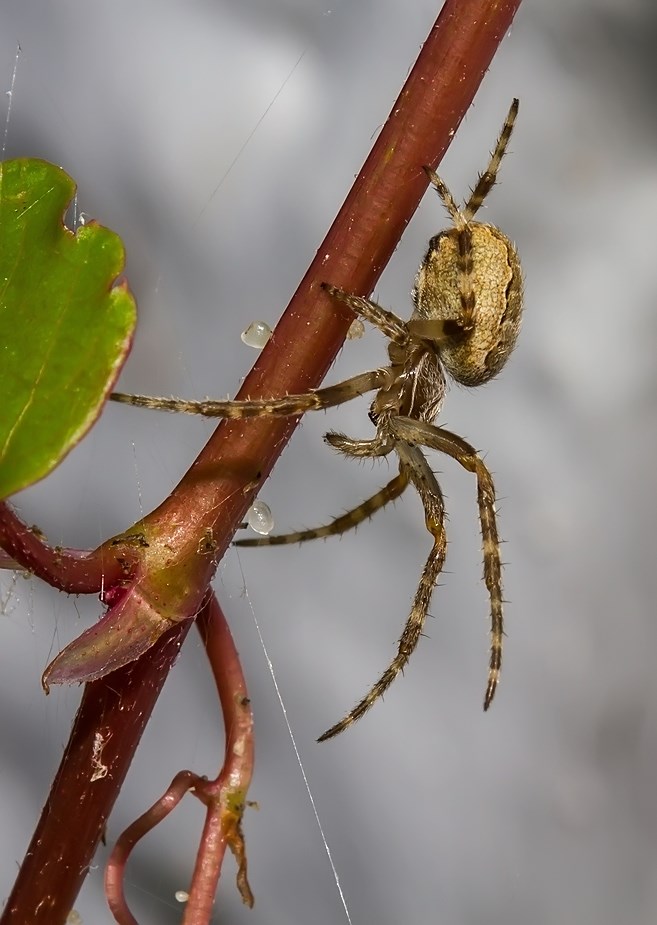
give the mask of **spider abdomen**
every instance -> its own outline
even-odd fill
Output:
[[[512,242],[495,226],[470,221],[464,229],[454,228],[440,233],[432,239],[417,275],[413,295],[415,307],[413,319],[454,321],[455,331],[447,332],[439,347],[440,358],[446,370],[455,380],[464,385],[475,386],[486,382],[499,372],[512,352],[519,332],[522,310],[522,278],[518,255]],[[469,327],[462,324],[465,305],[473,319]],[[467,247],[462,246],[465,234]]]

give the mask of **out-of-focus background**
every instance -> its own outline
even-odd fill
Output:
[[[346,920],[257,635],[254,616],[262,631],[354,923],[653,924],[657,913],[657,729],[655,513],[657,290],[653,215],[657,194],[656,125],[654,99],[657,9],[651,0],[525,1],[440,171],[457,197],[465,194],[485,162],[513,95],[522,98],[516,132],[484,214],[518,243],[526,275],[526,318],[518,350],[500,378],[483,389],[450,391],[441,421],[480,447],[496,476],[504,547],[508,637],[502,685],[490,714],[480,711],[487,665],[487,599],[482,581],[474,481],[446,458],[431,457],[448,497],[450,549],[426,634],[405,675],[360,724],[321,747],[313,741],[363,694],[393,654],[429,545],[419,502],[411,494],[353,534],[300,548],[230,551],[215,581],[244,661],[257,721],[257,769],[251,795],[260,806],[244,820],[256,909],[242,908],[227,860],[215,921],[275,925],[332,925]],[[77,209],[120,232],[128,250],[128,276],[141,308],[138,335],[120,384],[125,391],[193,397],[233,395],[256,355],[238,337],[252,319],[275,322],[306,268],[371,145],[438,10],[433,2],[274,0],[174,0],[94,4],[5,0],[0,19],[0,89],[13,89],[4,156],[34,155],[60,163],[79,183]],[[7,896],[67,738],[81,690],[56,688],[46,701],[38,680],[47,660],[100,614],[99,601],[67,598],[30,579],[0,576],[1,829],[0,897]],[[213,427],[201,420],[113,406],[55,474],[14,500],[21,514],[59,544],[91,548],[153,508],[184,473]],[[214,775],[224,745],[217,705],[199,641],[193,632],[164,691],[108,827],[109,842],[160,794],[181,766]],[[320,437],[330,427],[365,436],[371,429],[362,400],[325,416],[307,417],[260,496],[272,507],[279,530],[324,523],[390,479],[387,463],[359,466],[330,453]],[[174,892],[187,886],[203,813],[191,798],[138,849],[128,869],[128,896],[141,925],[167,925],[181,920]],[[378,300],[407,315],[413,277],[428,238],[447,221],[436,196],[428,194],[377,289]],[[329,377],[334,380],[381,363],[385,346],[376,331],[346,346]],[[111,923],[102,893],[103,848],[75,907],[86,925]]]

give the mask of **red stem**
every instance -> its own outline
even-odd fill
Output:
[[[230,847],[238,864],[237,886],[246,905],[252,906],[254,900],[247,880],[246,857],[241,829],[241,820],[254,767],[253,715],[250,707],[246,685],[239,658],[230,630],[216,598],[212,597],[199,616],[199,628],[211,666],[222,707],[226,737],[224,766],[216,780],[196,789],[196,794],[208,807],[202,839],[193,874],[189,901],[185,911],[184,925],[205,925],[209,921],[226,848]]]
[[[0,503],[0,548],[7,553],[9,558],[0,557],[0,568],[24,568],[57,589],[73,594],[98,593],[104,584],[113,585],[126,576],[125,566],[103,548],[91,552],[50,546],[37,528],[27,527],[6,503]]]
[[[109,907],[119,925],[138,925],[127,904],[123,888],[123,880],[125,873],[125,867],[132,851],[139,841],[157,825],[166,818],[179,803],[187,792],[201,782],[201,778],[192,772],[185,770],[177,774],[165,794],[121,834],[114,847],[107,865],[105,876],[105,889]]]
[[[136,661],[98,681],[86,685],[71,735],[40,819],[1,918],[2,925],[63,925],[81,886],[150,714],[191,623],[187,621],[159,639],[149,654],[149,658]],[[94,759],[108,769],[106,775],[97,777],[98,765]]]
[[[246,876],[246,858],[241,831],[241,821],[245,798],[253,772],[253,718],[248,699],[246,685],[236,649],[228,625],[216,599],[212,596],[199,615],[198,623],[216,683],[223,712],[224,726],[227,731],[224,763],[220,773],[214,781],[209,781],[189,771],[179,771],[166,793],[122,833],[113,850],[106,869],[105,884],[108,904],[119,925],[138,925],[126,903],[123,886],[126,864],[135,845],[174,809],[187,792],[193,792],[208,808],[184,916],[184,925],[206,925],[210,918],[226,848],[231,848],[238,862],[238,887],[245,903],[252,906],[253,899]]]

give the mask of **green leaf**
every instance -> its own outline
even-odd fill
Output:
[[[115,283],[125,264],[123,244],[115,233],[93,222],[79,228],[75,234],[63,226],[63,216],[75,192],[75,184],[63,170],[41,160],[23,158],[0,163],[0,397],[0,499],[46,476],[84,435],[96,419],[130,349],[136,318],[135,302],[125,282]]]

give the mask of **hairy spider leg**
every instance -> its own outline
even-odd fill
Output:
[[[390,372],[386,368],[360,374],[335,385],[301,394],[269,399],[237,401],[232,400],[220,401],[190,401],[115,392],[110,397],[113,401],[152,409],[230,419],[238,419],[265,415],[288,416],[299,415],[311,410],[323,410],[349,401],[358,396],[380,388],[390,380]],[[409,334],[405,323],[395,315],[367,299],[345,293],[341,290],[328,284],[321,284],[328,294],[346,304],[357,314],[379,329],[391,340],[401,346],[407,345]]]
[[[324,437],[324,441],[333,448],[350,458],[373,458],[387,456],[394,448],[394,441],[387,433],[379,433],[372,439],[361,440],[351,438],[342,433],[336,432],[328,432]]]
[[[519,99],[514,99],[511,105],[486,169],[481,173],[475,186],[469,198],[462,209],[458,207],[448,187],[433,169],[426,167],[424,169],[431,183],[436,189],[442,201],[455,224],[459,228],[471,221],[483,203],[495,184],[501,162],[505,154],[519,109]]]
[[[424,506],[426,526],[433,538],[433,545],[423,570],[410,613],[399,641],[397,653],[388,667],[366,695],[344,718],[321,735],[317,742],[322,742],[339,734],[363,716],[377,700],[383,696],[398,675],[407,664],[417,645],[425,624],[430,600],[445,559],[447,542],[444,527],[444,506],[442,493],[433,473],[420,449],[399,440],[394,447],[399,456],[401,469],[416,488]]]
[[[342,302],[348,306],[358,315],[379,329],[388,339],[401,346],[405,346],[409,339],[407,324],[395,314],[367,298],[351,294],[327,283],[323,283],[322,288],[332,297]]]
[[[503,621],[502,568],[495,504],[496,498],[493,480],[489,470],[475,449],[458,435],[433,425],[410,418],[400,416],[390,420],[390,428],[399,439],[432,448],[452,457],[467,470],[474,473],[477,479],[477,494],[483,553],[484,579],[489,595],[491,611],[491,645],[488,681],[484,701],[484,710],[488,710],[494,697],[499,681],[502,658],[504,627]]]
[[[495,184],[501,162],[505,154],[519,109],[519,99],[514,99],[511,105],[496,144],[485,171],[481,174],[463,210],[463,216],[466,222],[471,220],[479,209]]]
[[[285,534],[238,540],[231,545],[246,547],[254,547],[280,545],[304,542],[319,538],[342,534],[370,518],[389,503],[399,498],[409,483],[409,479],[405,472],[401,472],[378,492],[352,509],[337,517],[328,524],[320,527]]]
[[[152,409],[231,419],[238,419],[268,415],[277,416],[296,416],[312,410],[323,410],[349,401],[368,392],[381,388],[388,380],[390,375],[386,368],[360,374],[331,386],[301,394],[277,398],[239,401],[233,400],[217,401],[213,400],[197,401],[188,401],[180,399],[155,398],[149,396],[114,393],[110,397],[115,401]]]

